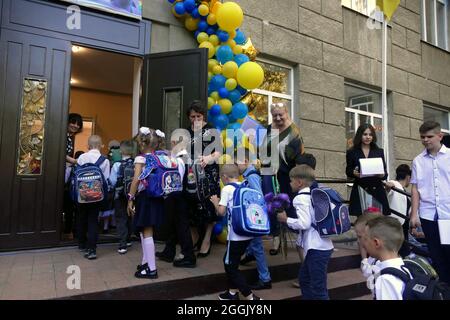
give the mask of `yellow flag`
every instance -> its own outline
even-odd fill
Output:
[[[379,7],[381,11],[383,11],[384,14],[389,21],[398,7],[400,3],[400,0],[377,0],[376,3],[377,7]]]

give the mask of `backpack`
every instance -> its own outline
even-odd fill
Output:
[[[256,237],[266,235],[270,233],[270,224],[264,197],[262,193],[249,187],[248,185],[248,181],[244,181],[242,184],[230,183],[235,189],[233,195],[233,206],[231,209],[231,221],[234,232],[239,235],[243,236]]]
[[[438,278],[438,274],[427,259],[419,255],[412,253],[403,259],[404,264],[409,271],[413,274],[422,274],[430,276],[434,278]]]
[[[134,177],[134,160],[131,158],[125,160],[121,160],[121,163],[119,167],[117,181],[115,189],[116,193],[119,197],[126,197],[130,190],[131,184]]]
[[[106,180],[103,175],[100,165],[107,159],[103,156],[100,156],[96,163],[87,163],[83,165],[74,167],[71,184],[71,195],[73,201],[79,204],[97,203],[107,199],[108,189],[108,185]]]
[[[158,151],[153,154],[145,155],[146,161],[144,169],[139,178],[144,185],[146,190],[147,196],[152,197],[164,197],[173,192],[182,191],[182,178],[178,170],[178,162],[175,158],[168,156],[164,151]]]
[[[191,194],[196,194],[198,199],[204,201],[202,200],[208,199],[211,195],[210,184],[205,172],[205,168],[202,168],[200,164],[194,164],[188,167],[187,179],[186,184],[186,191]]]
[[[329,237],[335,235],[340,235],[350,230],[351,228],[351,223],[349,215],[348,206],[343,203],[343,200],[339,193],[333,189],[328,187],[320,187],[316,185],[311,187],[311,192],[306,194],[311,194],[311,200],[314,211],[315,219],[316,223],[312,225],[319,233],[320,237]]]
[[[450,300],[450,289],[445,283],[438,281],[438,279],[426,274],[421,273],[409,268],[402,266],[403,271],[393,267],[382,269],[379,275],[388,274],[398,278],[406,284],[402,295],[404,300]],[[407,271],[411,272],[412,278],[408,275]]]

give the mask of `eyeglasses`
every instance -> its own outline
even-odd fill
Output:
[[[278,103],[273,103],[271,104],[271,108],[280,108],[284,107],[284,103],[280,102]]]

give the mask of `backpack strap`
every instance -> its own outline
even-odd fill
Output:
[[[96,166],[100,167],[100,165],[106,160],[106,156],[105,158],[102,154],[95,163]]]
[[[259,175],[257,170],[251,170],[251,171],[247,173],[246,177],[248,177],[253,174],[258,174]]]
[[[407,272],[405,271],[400,270],[396,268],[390,267],[383,269],[380,271],[380,275],[382,275],[386,274],[391,275],[403,281],[405,284],[411,280],[411,278]]]

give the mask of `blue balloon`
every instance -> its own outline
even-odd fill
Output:
[[[174,0],[168,0],[169,3],[174,3],[176,1]]]
[[[230,97],[229,96],[229,91],[225,88],[220,88],[218,92],[220,97],[225,99],[226,98]]]
[[[223,114],[220,114],[220,115],[216,117],[214,123],[216,127],[217,128],[221,130],[225,129],[227,126],[229,122],[229,120],[227,116]]]
[[[231,113],[227,115],[229,120],[229,123],[233,123],[237,121],[238,120],[234,118],[232,114],[233,113]]]
[[[240,95],[245,95],[247,93],[247,89],[244,88],[238,85],[236,89],[242,94]]]
[[[240,131],[236,131],[240,129],[241,125],[240,123],[236,122],[233,123],[229,124],[227,127],[227,129],[232,130],[234,130],[234,133],[238,133]],[[238,137],[235,137],[235,144],[237,143]]]
[[[185,14],[186,10],[185,9],[184,4],[183,2],[179,2],[175,4],[174,9],[177,14],[181,15]]]
[[[241,93],[236,89],[235,89],[231,91],[230,90],[228,99],[234,104],[240,101],[241,95]]]
[[[214,91],[218,91],[221,88],[225,86],[225,83],[227,79],[222,75],[216,75],[212,77],[209,85],[210,85],[212,90]]]
[[[234,55],[232,50],[230,46],[226,45],[223,45],[217,50],[216,55],[218,61],[222,64],[224,64],[229,61],[232,61]]]
[[[186,11],[186,12],[191,13],[196,7],[196,5],[195,0],[185,0],[184,3],[184,7]]]
[[[198,8],[194,8],[191,13],[191,16],[195,19],[199,19],[201,17],[198,11]]]
[[[229,37],[229,33],[223,30],[220,30],[220,28],[217,32],[218,37],[221,42],[225,42],[228,41]]]
[[[248,113],[248,109],[247,105],[241,102],[237,102],[232,108],[232,114],[234,118],[239,119],[244,118]]]
[[[213,105],[209,111],[209,112],[212,117],[216,117],[216,116],[220,115],[221,111],[221,106],[217,104],[216,104],[214,105]]]
[[[213,27],[208,27],[206,31],[207,34],[210,35],[214,34],[216,33],[216,29]]]
[[[242,65],[242,64],[250,61],[248,56],[244,54],[239,54],[234,57],[234,61],[236,62],[238,66]]]
[[[206,21],[199,21],[198,26],[198,30],[202,32],[206,31],[208,27],[208,25]]]
[[[198,35],[199,35],[200,31],[198,30],[196,32],[195,30],[194,36],[196,40]]]
[[[214,225],[213,232],[213,234],[216,235],[216,236],[221,234],[224,226],[223,225],[222,223],[218,222]]]
[[[246,37],[244,33],[239,29],[238,29],[236,33],[236,35],[234,39],[235,43],[241,45],[245,44],[246,41]]]

